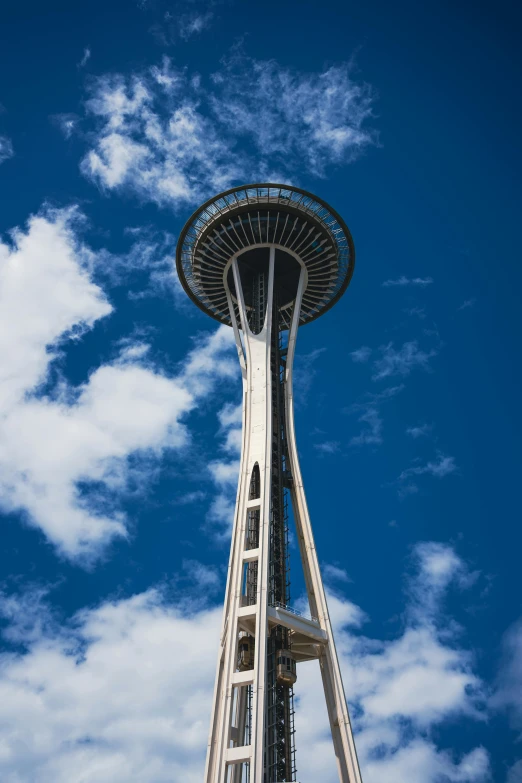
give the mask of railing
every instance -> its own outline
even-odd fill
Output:
[[[290,613],[303,618],[304,619],[314,622],[319,623],[318,618],[314,617],[310,614],[305,612],[302,612],[288,605],[286,605],[280,602],[275,602],[274,606],[277,608],[281,608]]]

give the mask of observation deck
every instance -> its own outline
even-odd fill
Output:
[[[306,272],[306,285],[301,304],[300,325],[313,321],[335,304],[345,291],[353,274],[355,255],[352,237],[342,218],[324,201],[301,189],[277,184],[256,184],[230,189],[209,200],[194,213],[183,228],[177,245],[176,264],[180,280],[187,294],[205,313],[224,324],[232,325],[227,298],[227,285],[231,293],[233,305],[237,308],[234,283],[230,269],[232,258],[237,257],[242,280],[257,273],[267,263],[262,248],[276,248],[275,287],[280,329],[289,328],[300,272],[304,268]],[[247,309],[251,305],[245,295]]]

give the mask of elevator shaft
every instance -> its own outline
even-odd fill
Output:
[[[272,310],[267,317],[272,319],[270,354],[272,438],[270,456],[271,469],[268,574],[268,593],[267,598],[269,606],[286,606],[290,601],[289,586],[288,517],[287,464],[286,427],[284,383],[285,375],[285,353],[282,349],[282,335],[277,302],[277,292],[274,292]],[[282,650],[290,651],[291,644],[289,630],[277,624],[270,630],[266,645],[266,695],[264,721],[265,726],[264,783],[281,783],[295,780],[295,767],[293,689],[289,685],[278,680],[278,659]],[[252,306],[249,315],[249,326],[254,334],[259,334],[265,325],[267,276],[264,271],[249,278]],[[250,605],[255,603],[258,585],[258,562],[251,562],[247,567],[245,582],[245,602]],[[250,511],[247,520],[247,547],[255,549],[259,542],[259,511]],[[259,496],[259,471],[253,470],[248,498],[253,499]]]
[[[272,390],[271,500],[269,537],[268,586],[268,606],[286,606],[290,599],[288,535],[287,490],[285,486],[286,467],[288,462],[284,394],[285,364],[280,327],[277,292],[274,292],[272,319],[270,363]],[[277,662],[281,650],[290,650],[291,643],[288,629],[276,624],[271,630],[267,642],[264,783],[276,783],[295,780],[295,769],[293,688],[278,679]]]

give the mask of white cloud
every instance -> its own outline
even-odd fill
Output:
[[[0,164],[14,156],[14,151],[12,143],[10,139],[6,136],[0,135]]]
[[[240,49],[236,49],[225,64],[223,70],[214,75],[215,85],[223,91],[210,97],[215,112],[228,126],[231,132],[251,138],[261,155],[274,160],[279,165],[285,165],[284,158],[289,162],[303,164],[316,174],[323,175],[328,165],[344,163],[354,159],[370,144],[376,141],[375,133],[366,129],[365,123],[372,115],[374,93],[368,84],[355,82],[352,78],[350,65],[333,66],[320,73],[305,74],[282,68],[276,61],[258,61],[244,55]]]
[[[212,526],[213,535],[218,539],[228,539],[230,535],[234,518],[235,504],[235,500],[231,485],[226,492],[221,489],[211,502],[206,517],[207,522]]]
[[[401,472],[395,483],[398,487],[398,493],[399,497],[404,498],[419,491],[419,487],[412,478],[418,476],[429,475],[441,479],[458,471],[458,467],[454,457],[438,452],[436,458],[428,461],[424,464],[415,464]]]
[[[380,445],[383,441],[382,433],[383,431],[383,420],[380,412],[380,408],[383,403],[392,398],[402,391],[404,387],[402,384],[394,387],[388,387],[378,394],[368,393],[363,397],[361,402],[356,403],[343,411],[349,413],[359,412],[358,422],[364,425],[359,434],[351,438],[349,445],[353,446],[368,445]]]
[[[329,166],[349,162],[375,141],[375,134],[364,126],[372,113],[373,94],[369,86],[353,81],[348,65],[333,67],[319,74],[303,74],[284,69],[274,61],[258,61],[248,58],[236,50],[206,87],[198,75],[174,68],[166,58],[162,65],[128,79],[121,75],[105,75],[94,83],[86,111],[94,120],[93,144],[80,165],[84,174],[108,190],[129,189],[143,199],[174,207],[197,202],[235,182],[293,175],[302,170],[303,163],[314,173],[323,174]],[[256,155],[250,155],[242,142],[245,137],[255,145]]]
[[[182,367],[181,375],[183,382],[194,396],[204,396],[214,389],[216,379],[239,378],[239,369],[235,352],[235,345],[232,328],[221,325],[213,332],[204,332],[196,339],[194,348],[188,355]]]
[[[129,598],[114,599],[78,612],[70,622],[61,622],[45,609],[45,591],[38,589],[22,596],[4,596],[0,600],[0,613],[8,622],[4,639],[18,646],[0,656],[0,778],[7,783],[36,780],[40,783],[88,783],[141,783],[145,781],[194,783],[201,780],[208,731],[221,607],[211,609],[202,604],[202,596],[217,587],[216,571],[196,561],[186,561],[180,584],[188,581],[193,585],[172,603],[167,592],[157,587]],[[459,755],[435,744],[436,729],[450,719],[483,720],[482,684],[473,672],[473,658],[461,645],[454,623],[440,610],[448,588],[465,584],[466,567],[450,547],[429,541],[414,549],[415,575],[409,584],[404,628],[391,638],[387,632],[385,641],[360,635],[365,612],[338,594],[330,594],[329,603],[346,689],[352,704],[352,716],[365,783],[420,781],[424,783],[483,783],[489,776],[488,754],[482,747],[469,747]],[[318,667],[315,662],[298,666],[296,730],[299,779],[304,783],[334,783],[338,781]]]
[[[129,468],[129,455],[157,458],[165,449],[180,449],[187,441],[187,430],[182,418],[194,407],[196,400],[208,394],[218,379],[238,372],[228,353],[233,344],[231,330],[224,327],[200,336],[175,377],[167,377],[154,370],[148,360],[146,346],[139,340],[125,346],[115,362],[97,367],[83,385],[74,388],[62,380],[53,386],[50,371],[63,346],[78,338],[112,310],[101,288],[92,282],[88,270],[94,266],[93,253],[79,242],[75,233],[78,214],[72,209],[44,213],[30,220],[26,232],[14,231],[11,245],[0,244],[0,501],[3,510],[24,512],[28,521],[39,528],[64,556],[87,560],[96,556],[113,538],[127,535],[128,521],[119,510],[117,495],[140,480],[140,467]]]
[[[422,320],[426,317],[426,312],[425,308],[420,307],[416,306],[416,307],[407,308],[402,311],[406,313],[411,316],[416,316]]]
[[[89,47],[85,47],[84,50],[81,60],[78,63],[76,67],[81,68],[85,67],[91,56],[91,51]]]
[[[408,376],[413,369],[418,367],[427,370],[431,370],[429,360],[437,355],[438,351],[434,349],[426,352],[419,348],[417,340],[416,341],[405,342],[399,350],[395,349],[392,342],[380,348],[381,352],[381,357],[374,362],[374,366],[375,372],[373,376],[373,380],[377,380],[396,375]]]
[[[506,783],[522,783],[522,760],[518,760],[508,771]]]
[[[97,320],[109,314],[112,309],[102,290],[91,282],[86,271],[91,253],[77,241],[74,231],[77,214],[73,209],[58,212],[50,212],[30,219],[26,233],[16,229],[12,234],[12,244],[0,243],[0,352],[2,356],[0,382],[0,407],[4,409],[19,400],[26,392],[44,381],[50,360],[55,356],[59,339],[79,337],[83,330],[91,328]]]
[[[92,259],[92,271],[95,278],[101,284],[108,284],[112,287],[123,286],[126,290],[129,299],[134,300],[166,295],[173,299],[177,310],[183,310],[187,317],[194,316],[196,311],[182,287],[175,269],[175,236],[168,232],[161,232],[150,226],[128,227],[124,233],[131,243],[127,252],[113,253],[101,248]]]
[[[426,740],[413,741],[407,748],[398,750],[390,759],[369,762],[367,776],[369,783],[383,779],[379,776],[385,775],[388,783],[402,783],[409,780],[419,780],[425,783],[439,783],[439,781],[461,783],[468,783],[490,780],[490,770],[488,753],[480,746],[462,757],[460,761],[455,761],[455,754],[447,753],[438,751],[434,743]]]
[[[320,443],[314,444],[314,448],[322,454],[334,454],[339,452],[340,448],[340,441],[325,441]]]
[[[50,119],[60,130],[66,139],[69,139],[75,131],[79,124],[80,119],[75,113],[63,113],[59,114],[51,115]]]
[[[3,653],[0,680],[0,724],[1,728],[0,777],[5,783],[64,783],[75,782],[119,783],[170,782],[197,783],[202,778],[221,608],[192,610],[189,597],[177,605],[170,605],[160,589],[152,589],[130,598],[105,602],[96,608],[81,610],[69,624],[60,625],[50,617],[45,628],[41,628],[42,601],[35,603],[39,613],[30,612],[31,601],[26,599],[16,612],[11,604],[8,615],[25,618],[26,628],[14,628],[17,639],[27,645],[27,652]],[[203,578],[197,594],[214,587],[214,579],[200,569]],[[38,623],[34,630],[28,629],[31,617]]]
[[[216,461],[209,463],[209,469],[216,484],[221,487],[234,487],[237,485],[239,462],[236,460],[232,462]]]
[[[242,403],[235,405],[231,403],[227,403],[221,410],[218,415],[220,426],[221,434],[225,436],[225,441],[222,447],[225,451],[235,456],[240,454],[242,441],[242,416],[243,408]]]
[[[428,620],[434,622],[441,611],[441,604],[448,586],[452,583],[465,590],[472,585],[478,572],[470,572],[464,563],[458,556],[452,547],[439,542],[421,542],[416,545],[414,554],[418,565],[418,571],[416,577],[410,584],[410,603],[408,608],[410,618],[422,624]]]
[[[228,403],[218,412],[218,418],[222,428],[225,430],[229,428],[241,428],[242,424],[242,403],[235,405]]]
[[[195,490],[180,495],[176,495],[176,497],[171,499],[171,503],[175,505],[186,505],[203,501],[206,497],[206,492],[202,490]]]
[[[213,13],[211,12],[201,13],[195,12],[193,13],[181,15],[179,19],[179,34],[182,39],[187,40],[193,36],[199,34],[204,30],[210,27],[213,17]]]
[[[502,658],[495,690],[492,699],[492,705],[497,708],[507,710],[514,728],[518,730],[522,730],[522,619],[518,619],[506,632],[502,641]],[[518,766],[522,768],[522,762]]]
[[[476,298],[473,297],[464,301],[457,309],[457,311],[460,311],[474,307],[476,303]]]
[[[308,396],[314,379],[317,373],[316,362],[322,354],[327,351],[327,347],[322,347],[313,350],[306,354],[298,353],[295,358],[294,367],[294,395],[296,407],[304,407],[307,403]]]
[[[382,283],[382,287],[395,287],[414,286],[425,287],[433,283],[433,278],[429,277],[423,278],[408,278],[405,276],[401,276],[400,278],[387,280]]]
[[[367,362],[372,352],[371,348],[367,346],[361,346],[360,348],[354,351],[350,352],[350,355],[353,361],[357,363],[363,363]]]
[[[458,470],[454,457],[449,456],[439,453],[436,459],[428,461],[426,464],[413,466],[401,472],[399,480],[404,480],[414,475],[422,475],[427,474],[438,478],[442,478],[453,473]]]
[[[349,444],[353,446],[362,445],[378,445],[382,443],[382,436],[383,422],[378,410],[376,407],[369,406],[358,418],[358,422],[362,423],[369,426],[362,429],[359,435],[352,437]]]
[[[322,567],[323,577],[326,582],[335,582],[348,583],[352,581],[345,569],[330,563],[328,563]]]
[[[220,539],[228,539],[234,519],[235,501],[239,472],[239,461],[242,439],[242,402],[238,404],[226,403],[218,413],[219,425],[218,437],[222,439],[220,449],[227,454],[225,458],[212,461],[208,467],[217,493],[211,502],[206,518],[213,535]]]
[[[97,130],[95,145],[82,162],[82,172],[108,190],[128,187],[140,197],[164,205],[176,206],[201,200],[209,193],[221,190],[240,175],[241,169],[230,148],[229,140],[219,135],[215,122],[198,109],[199,91],[183,72],[173,72],[167,62],[162,69],[128,80],[121,76],[102,77],[96,84],[94,95],[87,104],[88,112],[96,118]],[[162,100],[168,104],[168,109],[161,108]]]
[[[185,579],[188,579],[191,583],[193,588],[202,588],[206,591],[203,594],[205,597],[204,601],[208,599],[209,592],[213,592],[221,586],[221,579],[216,568],[192,559],[185,559],[181,565],[186,575]]]
[[[409,427],[406,429],[406,433],[412,437],[413,439],[417,439],[421,437],[429,435],[433,428],[433,426],[425,423],[425,424]]]

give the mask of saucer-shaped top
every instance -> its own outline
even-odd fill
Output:
[[[301,325],[314,320],[333,305],[344,294],[353,273],[355,258],[353,241],[346,225],[339,215],[323,201],[302,189],[276,184],[255,184],[228,190],[209,200],[196,211],[184,226],[177,245],[176,264],[180,280],[187,294],[204,312],[224,324],[231,324],[225,285],[231,260],[236,255],[241,266],[241,255],[256,248],[274,246],[280,250],[276,257],[276,264],[284,263],[284,257],[294,264],[297,258],[307,269],[307,284],[303,295],[300,317]],[[284,295],[277,299],[281,315],[281,329],[289,325],[293,303],[286,290]]]

